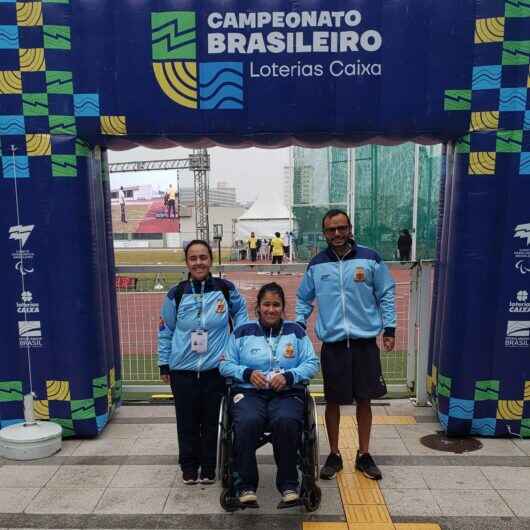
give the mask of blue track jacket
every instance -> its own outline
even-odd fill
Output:
[[[311,260],[297,292],[296,317],[297,321],[305,324],[312,312],[315,298],[318,304],[318,316],[316,326],[316,332],[319,339],[324,342],[335,342],[352,338],[370,338],[378,336],[384,328],[385,335],[394,336],[396,324],[395,303],[395,283],[386,265],[375,251],[351,241],[352,250],[340,260],[329,246]]]
[[[230,338],[219,367],[222,375],[242,383],[237,386],[252,388],[250,381],[250,376],[253,370],[257,370],[265,374],[276,369],[282,370],[289,386],[312,378],[319,369],[319,361],[315,354],[312,344],[303,328],[297,322],[284,321],[282,327],[274,330],[263,328],[257,321],[253,321],[236,328]]]
[[[229,314],[235,327],[248,321],[246,302],[232,283],[224,279],[210,277],[204,283],[204,291],[201,311],[201,282],[193,281],[193,290],[191,282],[187,280],[169,290],[162,306],[158,337],[159,364],[162,373],[168,373],[168,369],[173,370],[190,370],[198,372],[217,368],[221,354],[225,348],[229,338]],[[201,354],[191,351],[191,332],[197,329],[204,329],[208,331],[208,339],[207,352]],[[175,296],[179,286],[184,291],[176,313]],[[228,305],[221,289],[222,281],[228,289],[229,297]]]

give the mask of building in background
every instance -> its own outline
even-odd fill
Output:
[[[292,204],[293,180],[293,175],[292,166],[284,166],[283,183],[283,196],[284,204],[290,209],[292,208]]]
[[[210,187],[208,193],[208,201],[209,207],[233,207],[238,204],[236,190],[236,188],[231,186],[225,182],[218,182],[215,187]],[[194,206],[195,202],[195,191],[194,187],[180,187],[179,193],[180,195],[180,204],[186,206]]]
[[[397,241],[401,229],[407,228],[413,236],[413,258],[420,259],[433,258],[435,254],[436,234],[441,167],[441,146],[422,146],[409,143],[398,146],[382,146],[370,145],[349,149],[336,148],[312,149],[293,147],[291,154],[293,179],[292,184],[293,201],[292,212],[294,218],[298,258],[308,259],[326,245],[321,232],[321,218],[329,208],[340,208],[349,212],[354,226],[354,232],[357,242],[377,249],[386,260],[396,259]]]

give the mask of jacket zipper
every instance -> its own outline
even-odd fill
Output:
[[[346,311],[346,306],[344,289],[343,280],[343,258],[349,254],[351,250],[344,254],[341,258],[333,251],[335,255],[339,261],[340,287],[341,298],[343,313],[343,322],[344,328],[346,332],[347,338],[347,348],[349,349],[350,347],[349,334],[347,330]]]

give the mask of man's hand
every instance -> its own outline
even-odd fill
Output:
[[[260,372],[256,370],[255,370],[251,373],[250,377],[250,381],[256,388],[261,389],[267,389],[268,387],[268,382],[265,376]]]
[[[282,390],[287,386],[287,382],[285,376],[282,374],[276,374],[272,379],[270,383],[271,388],[275,391],[277,391],[277,392]]]
[[[163,383],[168,384],[170,384],[170,375],[168,374],[162,374],[160,377]]]
[[[384,336],[382,340],[383,340],[383,347],[384,351],[388,352],[393,350],[395,346],[395,337],[385,336],[387,337]]]

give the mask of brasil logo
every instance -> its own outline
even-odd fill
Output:
[[[196,13],[189,11],[152,12],[151,16],[152,36],[152,55],[154,74],[161,89],[172,101],[186,108],[204,110],[235,110],[243,108],[243,64],[239,62],[197,62]]]

